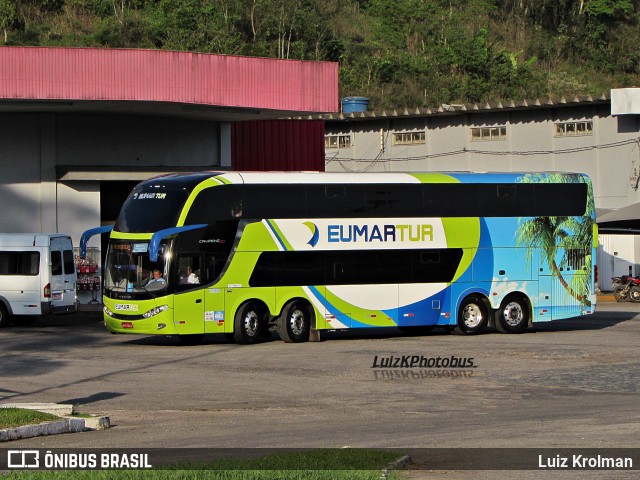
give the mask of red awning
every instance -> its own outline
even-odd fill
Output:
[[[171,51],[85,48],[29,47],[5,47],[0,47],[0,98],[7,100],[123,101],[136,101],[165,102],[237,108],[252,108],[311,113],[334,112],[338,111],[338,64],[331,62],[316,62],[230,56]]]

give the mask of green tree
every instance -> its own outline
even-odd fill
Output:
[[[5,45],[8,40],[8,29],[11,25],[15,19],[16,13],[14,5],[11,0],[0,0],[0,28],[2,28],[4,40]]]

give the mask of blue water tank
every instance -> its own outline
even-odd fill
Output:
[[[344,97],[342,100],[342,113],[364,112],[368,110],[369,99],[365,97],[352,96],[350,97]]]

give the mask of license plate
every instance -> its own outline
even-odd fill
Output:
[[[115,306],[115,310],[118,311],[138,311],[138,305],[136,304],[122,304],[116,303]]]
[[[53,300],[62,300],[62,294],[60,293],[57,293],[53,294]]]
[[[133,323],[131,322],[122,322],[121,325],[122,328],[133,328]]]

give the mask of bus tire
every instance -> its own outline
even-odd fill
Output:
[[[233,337],[236,343],[241,344],[250,344],[255,343],[261,339],[264,335],[265,326],[263,310],[254,301],[249,301],[240,306],[235,315],[234,320],[234,328]]]
[[[460,335],[467,335],[476,334],[480,332],[487,326],[489,317],[489,308],[486,302],[481,296],[475,295],[470,295],[464,299],[459,308],[457,325],[454,327],[453,332]]]
[[[496,314],[495,321],[495,325],[497,330],[502,333],[520,333],[528,326],[529,320],[529,309],[526,301],[521,297],[514,295],[510,295],[503,300]]]
[[[4,304],[0,302],[0,327],[4,327],[8,325],[10,321],[10,316],[7,309]]]
[[[277,321],[277,330],[280,337],[284,342],[292,343],[308,342],[312,320],[312,315],[310,306],[305,302],[298,300],[294,300],[285,305],[280,316]]]

